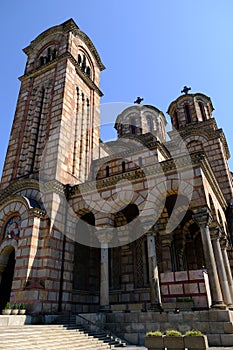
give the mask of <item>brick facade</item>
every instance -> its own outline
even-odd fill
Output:
[[[172,121],[173,129],[169,134],[171,140],[166,140],[166,120],[163,112],[153,106],[137,105],[127,108],[116,117],[117,140],[105,143],[100,142],[100,74],[104,66],[92,42],[71,19],[63,24],[50,28],[38,36],[24,51],[27,56],[25,73],[20,79],[21,85],[1,182],[0,203],[0,289],[5,289],[4,303],[8,299],[26,303],[28,311],[33,313],[82,312],[91,312],[103,309],[121,310],[160,307],[165,308],[183,298],[190,298],[195,308],[219,307],[228,308],[233,302],[232,277],[230,272],[232,232],[232,177],[228,167],[229,151],[223,131],[219,129],[212,114],[213,108],[210,98],[200,93],[182,95],[170,104],[168,111]],[[15,263],[11,287],[4,273],[10,264]]]

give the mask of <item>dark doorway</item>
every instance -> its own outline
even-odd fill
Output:
[[[15,250],[14,250],[10,253],[7,265],[4,271],[3,270],[2,277],[0,287],[0,311],[4,308],[7,302],[10,301],[10,297],[13,279],[15,264]]]

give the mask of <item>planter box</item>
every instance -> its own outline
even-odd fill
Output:
[[[203,350],[208,349],[208,343],[207,336],[203,335],[204,336],[184,336],[184,341],[185,347],[189,349],[190,350]]]
[[[164,347],[168,349],[169,350],[176,350],[185,349],[183,336],[164,336],[163,341],[164,339]]]
[[[19,309],[19,315],[25,315],[26,311],[26,309]]]
[[[10,309],[3,309],[2,311],[2,315],[10,315],[12,310]]]
[[[146,336],[144,339],[145,343],[145,347],[146,347],[150,350],[150,349],[157,350],[163,350],[165,349],[163,340],[164,336]]]
[[[18,309],[12,309],[11,312],[12,315],[17,315],[19,311]]]

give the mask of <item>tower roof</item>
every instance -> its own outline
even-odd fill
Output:
[[[38,43],[40,41],[45,37],[53,34],[58,32],[63,33],[67,33],[67,32],[71,31],[76,35],[82,38],[83,40],[89,48],[93,55],[101,71],[105,69],[105,67],[101,60],[99,55],[93,43],[89,37],[83,32],[82,32],[72,18],[59,25],[54,26],[46,30],[40,34],[32,41],[31,41],[30,45],[23,49],[24,52],[28,55],[34,48]]]
[[[168,108],[167,112],[170,116],[170,113],[172,113],[172,111],[175,105],[181,100],[189,98],[193,98],[194,99],[199,97],[205,99],[205,100],[207,99],[213,111],[214,109],[211,99],[206,95],[202,93],[196,93],[192,94],[188,94],[180,95],[178,98],[171,102]]]

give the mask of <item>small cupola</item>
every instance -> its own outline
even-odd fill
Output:
[[[142,135],[147,133],[151,133],[157,137],[160,142],[166,142],[166,132],[165,130],[167,122],[164,115],[160,110],[153,106],[149,105],[143,105],[137,104],[139,105],[134,105],[127,108],[120,114],[118,115],[114,126],[117,131],[118,137],[121,137],[127,135]]]
[[[213,117],[212,113],[214,109],[210,98],[202,93],[189,94],[188,91],[191,89],[186,87],[180,92],[185,93],[180,96],[174,101],[170,105],[167,112],[170,115],[173,128],[178,129],[185,127],[190,124],[204,122]]]

